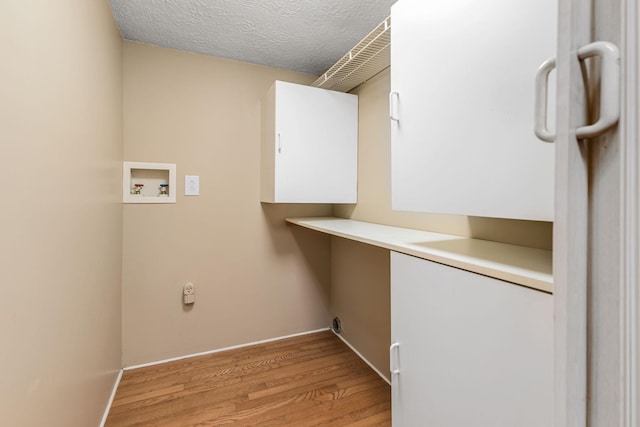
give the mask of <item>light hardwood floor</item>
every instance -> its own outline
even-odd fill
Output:
[[[269,426],[282,425],[305,426],[319,425],[336,426],[391,426],[390,387],[337,337],[328,331],[148,367],[125,371],[105,426],[173,426],[252,425]]]

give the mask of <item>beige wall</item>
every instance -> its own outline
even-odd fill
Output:
[[[353,92],[359,94],[359,148],[358,201],[357,205],[335,205],[332,212],[335,216],[371,222],[425,230],[546,249],[552,249],[552,223],[523,221],[434,214],[401,212],[391,211],[390,126],[388,115],[388,96],[390,84],[390,71],[386,70]],[[380,318],[389,319],[389,279],[388,268],[388,250],[384,264],[379,251],[373,251],[358,243],[345,241],[334,241],[332,247],[332,288],[331,315],[341,317],[344,329],[343,336],[383,373],[388,374],[388,346],[390,342],[390,332],[378,324]],[[370,270],[379,271],[379,274],[371,274]],[[371,258],[370,264],[366,266],[367,258]]]
[[[178,203],[163,205],[124,205],[123,308],[123,361],[127,366],[327,327],[329,320],[330,241],[326,236],[284,225],[284,216],[331,214],[330,205],[261,205],[259,201],[260,117],[260,100],[275,79],[305,83],[313,80],[311,76],[140,44],[125,42],[124,47],[124,124],[125,160],[177,163]],[[200,197],[183,197],[184,175],[200,175]],[[186,308],[181,301],[182,286],[190,280],[196,285],[196,304]]]
[[[4,368],[0,385],[0,426],[95,426],[99,423],[120,366],[121,350],[121,245],[122,209],[120,201],[122,146],[121,41],[107,1],[65,0],[9,0],[0,2],[0,147],[2,194],[0,218],[0,278],[3,287],[0,302],[0,365]]]
[[[342,336],[388,379],[390,331],[390,304],[389,291],[390,261],[389,250],[336,237],[331,242],[332,273],[331,278],[331,317],[337,316],[341,319]]]

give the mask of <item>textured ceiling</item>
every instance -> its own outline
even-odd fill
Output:
[[[124,39],[214,56],[318,75],[322,74],[389,15],[391,5],[397,0],[110,0],[113,12]]]

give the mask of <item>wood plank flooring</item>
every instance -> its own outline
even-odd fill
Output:
[[[327,425],[332,426],[391,426],[390,387],[336,336],[331,331],[327,331],[258,345],[133,370],[124,372],[106,423],[107,427],[128,426],[170,426],[175,427],[223,425],[262,426],[292,425],[297,426]]]

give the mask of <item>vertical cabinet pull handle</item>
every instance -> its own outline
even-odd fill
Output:
[[[281,135],[279,132],[277,135],[277,149],[278,153],[280,153],[282,152],[282,148]]]
[[[390,371],[392,375],[397,375],[401,372],[400,371],[398,367],[396,354],[397,356],[398,352],[393,350],[399,349],[400,344],[396,342],[392,344],[391,345],[389,349],[390,353]]]
[[[580,127],[576,129],[576,137],[580,139],[593,138],[601,135],[611,128],[618,122],[620,113],[620,54],[617,46],[609,42],[599,41],[588,44],[578,50],[578,58],[581,60],[594,56],[601,56],[601,68],[600,101],[599,119],[594,124]]]
[[[399,122],[398,111],[398,107],[399,93],[394,91],[389,94],[389,115],[391,120],[394,121]]]
[[[556,136],[548,130],[546,118],[547,118],[548,90],[548,78],[550,73],[556,66],[556,58],[549,58],[539,68],[536,73],[535,82],[534,127],[534,134],[541,140],[547,142],[554,142],[555,140]]]

